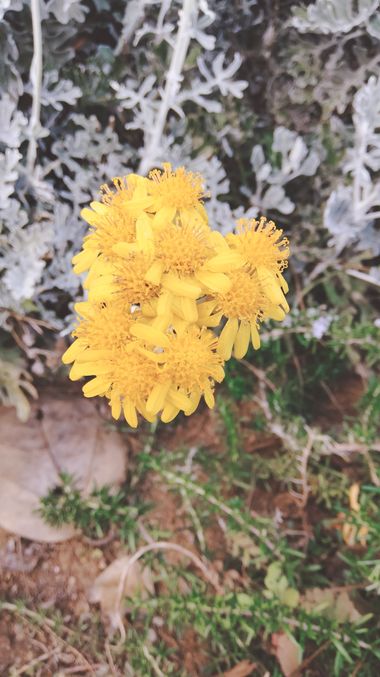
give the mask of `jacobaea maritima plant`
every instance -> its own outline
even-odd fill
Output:
[[[88,299],[75,305],[78,322],[73,334],[75,340],[62,357],[64,363],[73,363],[69,377],[74,380],[87,376],[94,376],[82,387],[85,397],[104,396],[109,400],[113,417],[118,419],[122,411],[129,425],[137,427],[138,413],[151,422],[159,415],[162,421],[169,422],[182,410],[187,416],[194,412],[203,396],[209,408],[214,405],[214,384],[224,379],[224,363],[232,356],[243,358],[251,341],[255,350],[260,347],[259,328],[262,321],[269,318],[282,321],[289,309],[285,296],[288,286],[282,274],[289,255],[288,241],[272,221],[240,219],[235,232],[224,237],[220,232],[211,230],[203,203],[206,194],[202,177],[182,168],[175,170],[168,163],[145,178],[134,174],[113,180],[114,189],[102,186],[102,200],[82,210],[82,215],[92,228],[84,240],[82,251],[73,258],[75,274],[88,272],[84,285],[88,292]]]

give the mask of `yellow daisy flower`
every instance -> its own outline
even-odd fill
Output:
[[[146,279],[146,274],[151,264],[151,258],[140,251],[128,255],[127,258],[118,257],[111,263],[98,264],[96,277],[92,278],[89,284],[87,279],[84,287],[89,288],[89,300],[96,302],[106,301],[121,305],[140,304],[155,298],[160,294],[160,286]]]
[[[136,235],[136,224],[141,213],[143,205],[147,205],[151,202],[146,193],[147,180],[134,174],[123,178],[117,177],[113,179],[114,192],[106,185],[101,186],[102,196],[102,202],[93,201],[90,205],[91,209],[87,208],[82,209],[81,216],[92,228],[90,234],[85,237],[82,251],[75,255],[72,260],[75,274],[80,274],[90,268],[96,261],[100,254],[108,260],[114,258],[113,245],[121,241],[128,242],[134,242]]]
[[[196,322],[198,318],[196,301],[205,293],[226,291],[230,286],[230,281],[226,273],[242,265],[243,261],[241,255],[229,248],[226,244],[222,251],[217,248],[212,232],[199,218],[183,216],[176,221],[157,227],[145,220],[138,230],[137,240],[140,250],[151,253],[152,263],[145,276],[145,280],[152,284],[161,285],[162,291],[157,308],[158,315],[170,318],[174,299],[179,299],[184,319],[189,322]],[[129,257],[134,246],[127,243],[119,243],[112,248],[118,254]]]
[[[203,201],[206,196],[202,177],[181,167],[174,171],[168,162],[161,170],[153,170],[147,179],[133,175],[113,179],[114,187],[102,186],[102,202],[92,202],[81,214],[91,226],[81,252],[73,258],[74,271],[79,274],[89,271],[83,286],[88,290],[88,301],[75,305],[79,323],[73,333],[74,341],[62,357],[64,364],[71,364],[70,379],[93,377],[82,387],[85,397],[104,396],[109,400],[113,417],[118,419],[122,411],[130,426],[137,426],[138,413],[152,422],[159,413],[163,422],[170,421],[181,411],[190,416],[203,397],[210,408],[214,405],[214,384],[224,379],[224,361],[234,355],[239,359],[246,354],[250,341],[255,349],[260,347],[259,324],[266,318],[282,320],[289,308],[284,295],[289,289],[282,274],[289,255],[288,241],[271,221],[241,219],[236,232],[225,237],[210,229]],[[218,339],[214,332],[224,316],[226,322]]]
[[[263,289],[257,273],[251,273],[246,268],[230,272],[231,287],[226,293],[214,295],[215,309],[228,319],[219,337],[218,350],[224,360],[230,359],[233,349],[235,358],[241,359],[247,352],[251,340],[254,349],[260,348],[259,325],[260,321],[265,317],[281,320],[285,318],[285,311],[280,305],[276,305],[269,301]]]
[[[137,411],[150,420],[155,418],[146,411],[146,401],[157,382],[158,367],[152,360],[137,350],[137,342],[130,333],[131,326],[136,324],[136,320],[139,315],[139,311],[131,312],[113,304],[108,305],[83,302],[76,304],[75,308],[81,319],[73,334],[76,339],[64,354],[61,360],[66,364],[74,362],[69,374],[71,380],[77,380],[85,376],[95,377],[83,386],[83,392],[86,397],[107,396],[110,402],[113,417],[118,419],[122,409],[127,422],[133,427],[137,427]]]
[[[208,220],[207,214],[203,206],[203,199],[207,194],[204,189],[204,180],[202,176],[186,170],[183,166],[173,171],[170,163],[163,163],[163,170],[156,169],[149,172],[149,183],[148,192],[152,200],[149,211],[155,214],[154,219],[155,225],[164,224],[173,220],[176,215],[200,217],[206,224]]]
[[[110,359],[115,352],[120,352],[132,338],[130,329],[139,316],[138,312],[131,313],[130,306],[121,307],[114,304],[96,303],[86,301],[75,304],[75,310],[79,318],[79,323],[72,333],[75,340],[62,356],[62,360],[65,365],[75,362],[70,372],[70,379],[76,380],[84,376],[97,374],[99,370],[104,370],[102,363]]]
[[[214,407],[214,381],[221,382],[224,377],[223,361],[217,350],[218,339],[214,334],[206,329],[195,326],[189,326],[185,331],[176,333],[172,332],[165,333],[151,326],[137,323],[131,327],[131,333],[149,346],[153,346],[155,350],[142,350],[145,355],[160,366],[158,381],[149,396],[146,405],[148,413],[154,415],[161,411],[161,419],[166,422],[173,419],[182,409],[188,416],[196,409],[202,396],[209,407]]]
[[[237,234],[227,234],[226,239],[233,249],[239,252],[243,258],[245,263],[250,271],[256,272],[261,283],[264,291],[270,301],[275,304],[283,304],[288,311],[288,307],[283,292],[288,292],[288,285],[282,274],[283,270],[287,267],[289,254],[289,243],[287,238],[282,238],[283,230],[277,229],[273,221],[268,221],[264,216],[258,220],[241,219],[237,223]]]
[[[155,420],[156,416],[147,410],[147,401],[156,384],[160,375],[157,364],[147,356],[137,350],[137,342],[128,345],[134,349],[124,350],[118,357],[111,374],[111,384],[106,396],[109,398],[113,418],[118,419],[122,410],[126,420],[131,427],[137,427],[138,421],[136,413],[140,413],[143,417],[151,422]]]

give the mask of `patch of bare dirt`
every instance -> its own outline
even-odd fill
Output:
[[[223,428],[220,423],[216,410],[210,410],[205,406],[190,416],[190,417],[180,416],[174,428],[168,427],[162,428],[159,437],[159,441],[169,450],[175,450],[184,447],[196,446],[197,447],[208,448],[212,447],[215,452],[223,447]]]

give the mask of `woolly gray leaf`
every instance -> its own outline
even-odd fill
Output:
[[[17,105],[8,94],[4,94],[0,99],[0,142],[3,143],[10,148],[18,148],[20,145],[23,139],[27,125],[27,120],[23,113],[17,110]]]
[[[325,34],[338,33],[347,33],[357,26],[359,26],[367,21],[377,9],[379,5],[379,0],[359,0],[357,3],[352,0],[319,0],[305,8],[293,7],[293,16],[292,25],[301,32],[312,32]]]

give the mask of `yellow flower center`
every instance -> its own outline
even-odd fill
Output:
[[[147,272],[151,264],[151,258],[142,252],[132,253],[129,258],[123,258],[119,257],[115,263],[115,302],[123,304],[139,304],[151,300],[159,295],[160,287],[149,282],[144,279]]]
[[[157,384],[158,376],[158,368],[156,364],[147,357],[141,354],[136,350],[133,350],[120,353],[114,367],[112,379],[113,380],[112,391],[122,397],[126,397],[136,403],[140,403],[147,399],[153,387]]]
[[[238,221],[238,231],[236,235],[228,235],[227,239],[246,260],[252,271],[259,266],[267,268],[275,272],[282,272],[288,265],[287,259],[289,255],[289,243],[287,238],[281,238],[283,230],[277,229],[273,221],[266,221],[265,217],[261,217],[259,221],[254,220],[242,219]]]
[[[153,209],[157,211],[165,207],[180,209],[190,209],[196,207],[200,200],[206,196],[203,186],[203,178],[198,174],[191,172],[187,172],[182,166],[175,171],[172,171],[170,163],[164,163],[164,172],[158,169],[151,171],[149,175],[150,183],[148,190],[154,201]]]
[[[162,262],[165,272],[177,272],[178,274],[191,275],[202,266],[210,255],[212,250],[208,241],[208,233],[205,226],[200,226],[187,224],[183,225],[177,225],[170,223],[159,230],[155,235],[155,258]]]
[[[102,202],[107,205],[122,208],[125,203],[131,200],[135,189],[134,185],[129,186],[127,182],[127,177],[116,177],[112,180],[115,190],[113,190],[106,184],[102,184],[100,188],[102,195]]]
[[[256,275],[252,275],[247,271],[242,269],[229,273],[229,275],[232,285],[228,292],[216,295],[217,308],[222,311],[223,315],[229,318],[234,318],[244,320],[250,320],[261,317],[263,308],[269,304],[264,295]]]
[[[198,389],[203,391],[210,386],[210,381],[215,380],[219,381],[223,379],[222,359],[216,352],[217,340],[212,332],[195,327],[191,327],[185,332],[178,335],[172,335],[169,339],[171,345],[164,350],[165,363],[163,367],[163,375],[168,377],[181,388],[190,393]]]
[[[137,318],[137,314],[131,314],[128,307],[122,308],[113,304],[94,304],[89,305],[84,314],[85,316],[73,332],[74,336],[82,340],[87,342],[89,348],[97,350],[122,350],[131,340],[130,328],[131,324],[135,323]]]
[[[136,235],[136,220],[115,204],[109,207],[108,213],[103,216],[101,221],[93,231],[90,236],[93,241],[95,247],[98,248],[107,259],[115,259],[115,254],[112,249],[113,245],[121,242],[134,242]]]

